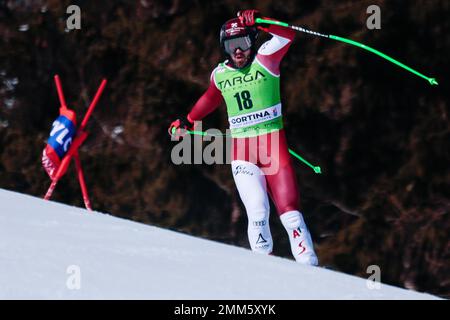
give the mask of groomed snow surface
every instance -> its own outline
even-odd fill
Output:
[[[86,210],[0,189],[0,299],[140,299],[163,300],[283,300],[320,299],[433,299],[438,297],[381,284],[381,289],[368,289],[367,280],[317,267],[302,266],[289,259],[256,254],[247,249],[223,244],[115,217],[98,212],[90,213]]]

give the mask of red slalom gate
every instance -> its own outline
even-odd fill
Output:
[[[76,117],[74,112],[67,107],[60,80],[57,74],[54,77],[60,103],[60,115],[54,122],[48,143],[44,151],[42,160],[44,167],[52,180],[50,187],[44,197],[45,200],[49,200],[53,193],[59,180],[63,177],[66,172],[71,160],[74,159],[77,175],[80,185],[84,202],[87,209],[92,210],[78,152],[79,148],[86,139],[88,134],[85,130],[88,121],[94,109],[98,102],[107,82],[106,79],[103,79],[87,111],[79,128],[75,129],[76,121]]]

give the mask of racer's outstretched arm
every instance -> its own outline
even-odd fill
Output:
[[[210,113],[214,111],[223,102],[223,98],[221,93],[214,83],[212,78],[210,84],[206,91],[199,99],[195,104],[189,113],[187,117],[190,122],[199,121],[201,120]]]
[[[206,91],[199,99],[193,107],[187,116],[180,117],[171,123],[168,130],[169,134],[172,135],[177,132],[181,129],[191,130],[195,129],[194,127],[195,121],[200,121],[206,116],[213,111],[222,103],[223,99],[221,92],[217,88],[214,82],[212,77],[211,83]]]

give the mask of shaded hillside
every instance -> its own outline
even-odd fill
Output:
[[[319,176],[300,163],[295,166],[300,184],[302,208],[316,244],[321,262],[348,273],[365,276],[367,265],[376,264],[381,267],[383,282],[446,296],[450,294],[449,270],[450,246],[450,176],[448,168],[450,147],[448,92],[450,33],[449,23],[450,3],[444,0],[420,1],[320,1],[299,3],[295,1],[274,2],[262,0],[248,3],[244,8],[258,7],[265,15],[323,32],[348,37],[372,46],[439,80],[440,87],[431,87],[423,80],[362,50],[330,40],[299,34],[282,64],[282,98],[289,146],[323,168],[324,174]],[[59,110],[52,75],[60,74],[68,103],[82,116],[103,76],[109,79],[108,85],[89,126],[90,136],[80,151],[94,208],[123,217],[247,247],[246,218],[227,165],[197,165],[175,166],[169,157],[174,144],[167,135],[167,127],[177,116],[185,114],[207,87],[210,73],[222,58],[218,43],[218,31],[222,23],[242,8],[239,1],[47,1],[0,1],[0,187],[40,196],[45,193],[50,182],[39,162],[52,121]],[[83,207],[78,184],[71,168],[56,190],[54,200]],[[290,256],[288,238],[274,213],[272,227],[276,255]],[[82,9],[82,30],[65,32],[66,6],[77,3]],[[382,30],[366,29],[366,7],[377,3],[382,11]],[[225,129],[227,124],[225,107],[204,120],[203,127]]]

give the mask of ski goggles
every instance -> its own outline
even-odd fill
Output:
[[[252,45],[252,42],[249,35],[244,37],[240,37],[229,39],[224,41],[224,48],[225,52],[231,55],[232,54],[239,48],[243,51],[250,49]]]

